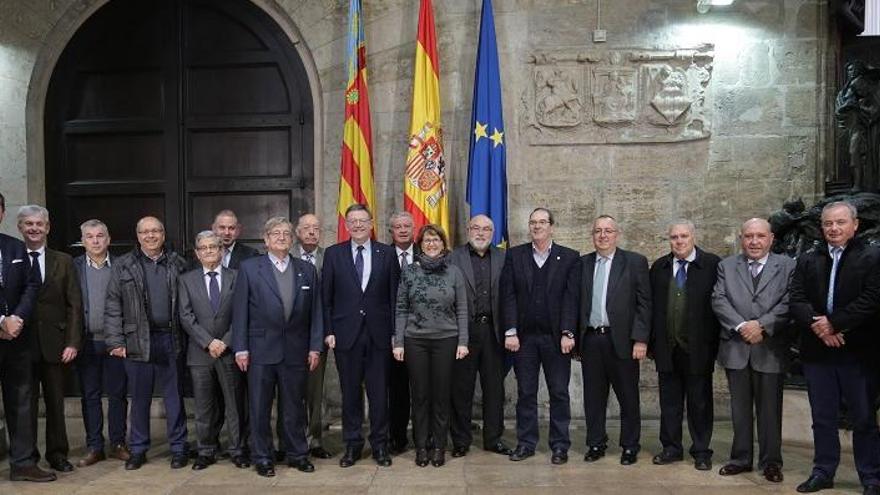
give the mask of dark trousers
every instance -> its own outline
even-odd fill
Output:
[[[639,361],[632,359],[620,359],[615,352],[610,334],[602,334],[586,331],[581,339],[582,371],[584,390],[584,406],[587,429],[586,446],[603,448],[607,445],[606,412],[609,393],[612,387],[620,407],[620,418],[621,424],[619,444],[622,448],[638,451],[640,447],[640,432]]]
[[[86,339],[76,361],[76,366],[79,376],[82,396],[81,401],[83,419],[86,433],[86,442],[88,450],[92,452],[104,452],[105,442],[103,433],[104,423],[104,416],[102,404],[102,395],[106,393],[108,400],[107,422],[108,426],[108,435],[111,445],[125,445],[128,400],[126,394],[127,383],[123,358],[111,356],[107,353],[107,348],[105,342]]]
[[[780,373],[763,373],[747,367],[739,370],[726,369],[730,392],[731,412],[734,434],[730,457],[730,463],[749,467],[753,465],[754,422],[757,415],[757,428],[759,449],[758,469],[763,469],[771,463],[782,467],[781,442],[782,394],[784,375]]]
[[[53,363],[45,362],[41,357],[34,365],[34,374],[31,413],[35,431],[39,430],[37,419],[39,392],[42,388],[42,396],[45,407],[46,426],[45,430],[46,448],[45,459],[51,462],[68,458],[69,446],[66,430],[64,410],[64,378],[69,366],[61,363]],[[36,447],[37,439],[35,435],[35,458],[39,460],[39,453]]]
[[[417,449],[426,449],[429,431],[433,439],[435,448],[442,450],[446,448],[449,420],[451,380],[457,345],[457,337],[433,339],[406,337],[404,342],[405,360],[409,373],[412,399],[414,443]]]
[[[685,402],[687,410],[687,423],[692,442],[689,452],[694,459],[711,459],[713,452],[710,448],[714,420],[712,386],[712,374],[690,374],[690,355],[680,347],[674,346],[672,358],[673,372],[658,372],[661,423],[660,428],[660,439],[664,451],[676,456],[683,456],[682,435],[682,425]]]
[[[493,325],[489,322],[483,323],[471,322],[469,329],[469,355],[453,367],[451,438],[454,446],[468,447],[472,442],[471,426],[476,377],[479,371],[482,396],[483,438],[483,448],[489,448],[499,442],[503,433],[504,375],[504,350],[495,337]]]
[[[408,442],[407,435],[407,429],[410,419],[410,405],[411,401],[410,390],[410,379],[406,363],[393,360],[390,362],[388,395],[389,401],[389,418],[390,422],[389,439],[392,443],[400,447],[406,446]]]
[[[240,456],[247,443],[248,436],[243,420],[245,404],[244,397],[245,390],[241,382],[241,376],[231,354],[227,354],[216,360],[210,365],[193,365],[189,367],[192,380],[195,406],[195,424],[199,455],[210,457],[214,457],[219,449],[219,436],[225,419],[229,440],[228,451],[231,456]]]
[[[880,484],[880,436],[874,403],[878,390],[878,368],[854,362],[826,364],[804,363],[803,369],[807,384],[812,416],[814,443],[813,473],[833,479],[840,460],[840,448],[838,432],[838,418],[841,401],[845,402],[848,416],[853,428],[853,450],[856,468],[862,485]]]
[[[363,449],[364,441],[361,431],[363,420],[363,385],[365,385],[369,406],[370,431],[369,436],[370,445],[374,451],[385,448],[388,434],[388,401],[387,397],[388,375],[391,353],[389,349],[380,349],[373,346],[369,337],[364,329],[360,334],[352,347],[344,351],[338,349],[334,350],[342,395],[343,423],[343,440],[347,448],[358,450]]]
[[[0,388],[2,392],[3,406],[5,413],[5,420],[9,438],[9,448],[8,457],[11,466],[21,468],[35,465],[36,425],[32,414],[33,402],[32,398],[33,390],[33,367],[32,358],[25,342],[15,342],[1,341],[0,346]]]
[[[520,348],[514,355],[514,368],[518,385],[518,397],[516,407],[516,418],[518,446],[534,450],[539,439],[537,400],[539,385],[539,376],[542,366],[549,395],[550,418],[549,433],[549,445],[552,450],[568,450],[570,446],[569,428],[571,413],[568,387],[570,382],[571,366],[570,358],[561,352],[559,336],[544,334],[527,334],[519,336]]]
[[[154,384],[159,382],[165,407],[167,439],[172,453],[185,453],[188,448],[187,441],[186,415],[183,402],[181,381],[182,365],[174,350],[171,332],[150,332],[150,360],[146,362],[125,359],[125,366],[131,400],[129,448],[134,455],[144,453],[150,448],[150,409]]]
[[[299,360],[288,357],[288,361],[296,361],[296,364],[257,365],[252,363],[247,372],[250,411],[252,459],[255,464],[273,463],[271,418],[272,404],[277,387],[279,391],[278,398],[283,404],[282,408],[284,412],[282,416],[284,422],[279,443],[285,451],[288,460],[294,460],[306,457],[309,452],[305,434],[306,415],[305,408],[305,394],[308,369],[305,364],[305,359]]]
[[[324,378],[326,366],[326,353],[321,353],[318,366],[315,370],[308,372],[306,388],[306,409],[308,417],[307,422],[307,440],[310,448],[322,446],[323,422],[323,404]],[[276,402],[276,433],[279,443],[279,450],[283,452],[290,450],[285,443],[283,402],[279,398]]]

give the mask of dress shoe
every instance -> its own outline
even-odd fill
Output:
[[[664,450],[658,454],[653,457],[652,463],[656,465],[665,465],[681,461],[683,460],[683,456],[680,454],[675,454],[668,451]]]
[[[256,466],[256,471],[259,476],[266,477],[274,477],[275,473],[274,466],[270,463],[267,462],[263,463],[258,463]]]
[[[314,472],[315,468],[313,464],[309,461],[308,457],[301,457],[303,458],[288,460],[288,466],[296,469],[302,472],[309,473]]]
[[[355,465],[357,461],[361,458],[361,450],[350,447],[347,447],[344,453],[339,462],[340,467],[346,468]]]
[[[85,467],[90,466],[98,462],[102,461],[106,459],[106,454],[102,451],[89,451],[88,454],[77,462],[77,467]]]
[[[314,458],[321,459],[329,459],[333,457],[333,454],[325,449],[321,446],[312,447],[309,451],[309,455]]]
[[[426,449],[417,449],[416,453],[415,464],[420,467],[424,467],[428,465],[429,459],[428,453]]]
[[[465,446],[454,446],[452,450],[451,454],[453,458],[458,458],[466,456],[469,451],[469,447]]]
[[[73,471],[74,467],[68,460],[64,458],[60,458],[48,462],[49,465],[54,471],[64,473],[68,473]]]
[[[170,465],[171,469],[180,469],[188,465],[189,461],[189,457],[188,453],[174,453],[171,458]]]
[[[551,456],[551,463],[555,465],[561,465],[567,463],[568,459],[568,455],[566,450],[560,449],[554,449]]]
[[[620,461],[620,465],[631,465],[636,463],[638,458],[638,451],[633,449],[624,449],[621,454]]]
[[[880,495],[880,485],[875,484],[873,485],[869,485],[864,488],[863,495]]]
[[[125,463],[125,470],[136,470],[141,468],[143,464],[147,462],[147,459],[145,453],[132,453],[129,459]]]
[[[41,469],[36,465],[33,465],[25,467],[12,467],[9,475],[11,481],[51,482],[56,480],[57,478],[56,474],[50,471],[45,471]]]
[[[534,450],[521,446],[517,446],[515,450],[508,456],[511,461],[521,461],[535,455]]]
[[[508,456],[514,451],[503,442],[500,441],[485,449],[490,452]]]
[[[286,452],[282,450],[275,450],[274,453],[274,459],[276,463],[281,463],[285,462],[286,458]]]
[[[388,467],[392,465],[392,459],[387,450],[383,448],[378,448],[373,453],[373,457],[377,465],[381,467]]]
[[[445,449],[435,449],[432,454],[431,459],[431,464],[435,467],[442,467],[445,463]]]
[[[768,464],[763,470],[763,475],[767,481],[777,483],[781,483],[784,478],[780,466],[776,464]]]
[[[808,479],[797,486],[796,491],[802,493],[810,493],[819,491],[825,489],[829,489],[834,487],[833,480],[826,478],[828,477],[813,473]]]
[[[694,466],[696,470],[705,471],[711,470],[712,466],[712,462],[710,458],[699,458],[694,460]]]
[[[251,464],[249,460],[246,456],[242,455],[238,455],[231,458],[232,463],[238,468],[241,469],[245,468],[249,468]]]
[[[600,459],[605,456],[605,446],[590,446],[584,456],[584,462],[594,462]]]
[[[131,455],[130,451],[125,444],[116,444],[111,448],[111,452],[110,456],[119,460],[126,461],[130,459]]]
[[[746,472],[752,472],[752,466],[745,466],[737,464],[730,463],[723,466],[719,471],[719,475],[726,476],[737,475]]]
[[[209,466],[216,463],[216,459],[212,456],[205,456],[199,455],[193,463],[192,468],[194,470],[201,470],[205,469]]]

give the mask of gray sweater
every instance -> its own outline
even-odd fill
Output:
[[[456,266],[449,264],[443,272],[427,273],[417,261],[403,271],[399,285],[396,309],[396,320],[394,342],[394,347],[402,347],[406,337],[433,339],[440,339],[454,337],[458,337],[458,346],[468,346],[468,321],[467,292],[463,274]]]

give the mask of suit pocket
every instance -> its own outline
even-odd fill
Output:
[[[135,323],[129,323],[123,325],[123,329],[126,351],[126,355],[130,356],[142,355],[142,351],[138,334],[138,325]]]

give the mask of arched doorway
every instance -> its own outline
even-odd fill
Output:
[[[64,250],[79,241],[78,225],[87,218],[100,218],[110,226],[115,249],[122,250],[134,245],[134,221],[145,214],[153,214],[165,220],[169,242],[178,250],[190,245],[194,234],[210,225],[212,214],[222,208],[236,209],[244,226],[244,240],[259,241],[262,222],[273,214],[296,215],[314,208],[314,120],[312,98],[304,65],[289,38],[267,14],[246,0],[159,0],[140,2],[114,0],[102,7],[80,27],[60,57],[50,81],[45,106],[46,178],[47,205],[54,217],[50,244]]]

